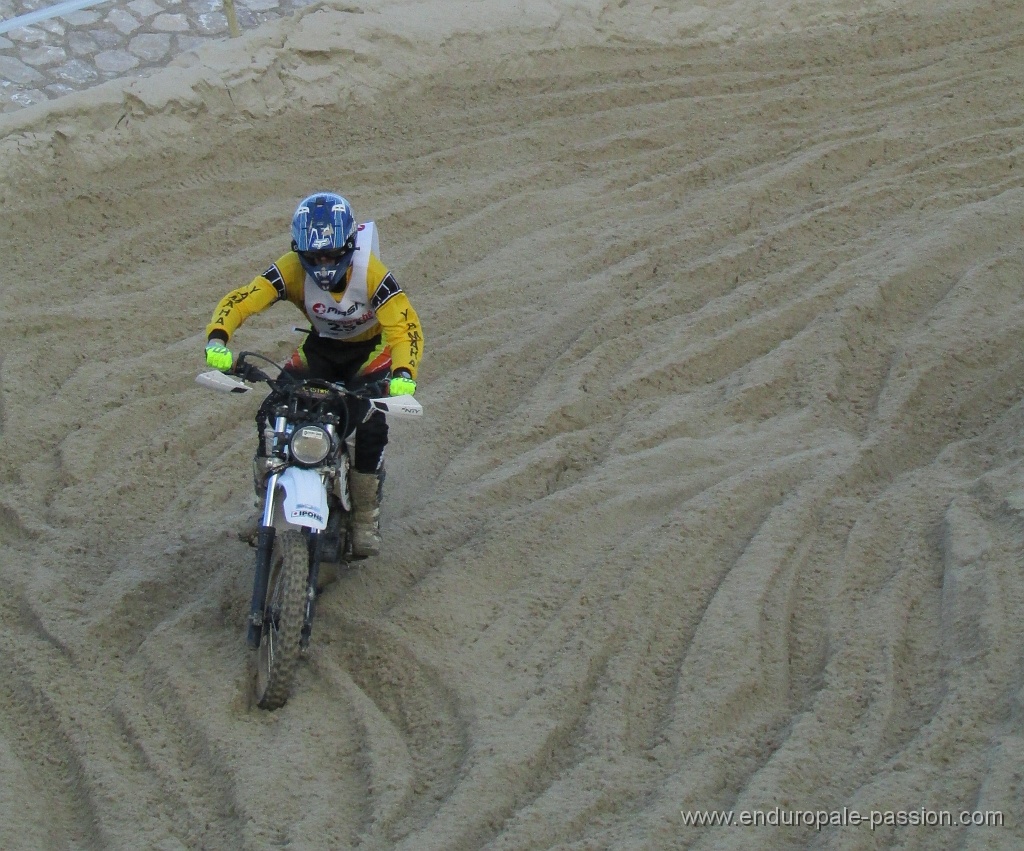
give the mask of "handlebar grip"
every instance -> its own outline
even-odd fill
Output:
[[[268,381],[268,376],[263,371],[254,365],[246,363],[240,358],[232,369],[232,373],[248,381]]]
[[[376,381],[362,385],[355,391],[350,391],[351,395],[357,398],[368,400],[369,399],[384,397],[388,396],[390,379],[384,378]]]

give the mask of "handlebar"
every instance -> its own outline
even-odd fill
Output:
[[[275,392],[286,392],[304,387],[317,387],[357,399],[366,400],[388,395],[389,377],[365,385],[357,389],[348,388],[345,384],[312,377],[303,378],[290,373],[270,359],[258,353],[252,352],[241,352],[230,372],[245,381],[266,383]],[[273,378],[257,366],[247,362],[247,358],[256,358],[265,361],[278,370],[277,376]]]

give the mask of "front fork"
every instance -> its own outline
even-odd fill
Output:
[[[253,591],[248,622],[247,645],[254,649],[258,648],[261,640],[266,598],[275,533],[273,523],[276,487],[279,476],[275,471],[268,479],[266,485],[266,496],[258,534]]]
[[[304,610],[304,619],[300,642],[300,647],[307,648],[310,640],[315,607],[316,591],[324,537],[318,532],[311,530],[307,530],[308,535],[307,539],[309,558],[309,570],[306,589],[306,600]]]
[[[276,488],[279,474],[275,472],[267,479],[265,503],[258,533],[253,591],[248,622],[247,644],[250,648],[257,649],[261,641],[272,554],[276,530],[273,524]],[[305,648],[310,640],[319,567],[323,550],[324,537],[308,529],[309,567],[301,644]]]

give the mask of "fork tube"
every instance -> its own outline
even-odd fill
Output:
[[[275,508],[275,503],[276,485],[280,476],[280,472],[275,472],[268,477],[263,511],[261,519],[261,527],[272,527]]]
[[[300,641],[301,647],[308,647],[311,635],[319,570],[324,538],[322,534],[315,532],[311,532],[308,543],[309,563],[306,592],[306,600],[304,610],[304,618]]]
[[[264,509],[258,534],[256,559],[255,563],[253,593],[250,608],[247,642],[250,647],[258,649],[262,632],[263,618],[275,532],[272,522],[274,511],[274,499],[279,473],[274,472],[268,479]]]

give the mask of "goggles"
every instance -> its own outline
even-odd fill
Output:
[[[328,251],[312,251],[300,252],[300,256],[309,264],[315,266],[335,266],[349,259],[354,252],[353,248],[341,248]]]

